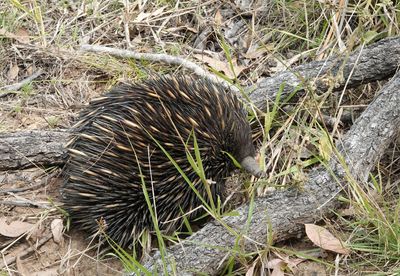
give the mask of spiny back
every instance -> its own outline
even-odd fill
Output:
[[[187,150],[194,156],[194,136],[197,141],[206,177],[209,181],[214,203],[221,194],[226,178],[234,168],[229,153],[240,162],[248,157],[253,158],[255,154],[245,110],[239,100],[223,86],[214,84],[206,80],[187,77],[159,77],[141,83],[117,86],[100,98],[93,100],[80,115],[80,119],[74,128],[74,134],[67,145],[69,158],[64,170],[65,180],[62,191],[66,210],[70,213],[73,222],[92,233],[98,229],[97,221],[102,218],[107,226],[106,231],[109,237],[124,247],[134,241],[143,230],[154,230],[149,210],[142,190],[142,176],[152,203],[154,202],[160,229],[169,232],[175,229],[181,224],[182,220],[177,218],[201,205],[201,201],[160,147],[164,149],[190,179],[200,194],[209,202],[204,184],[188,162]],[[192,212],[188,218],[196,216],[199,212]]]

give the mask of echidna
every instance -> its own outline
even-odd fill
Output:
[[[209,184],[214,203],[222,195],[225,179],[235,168],[232,156],[250,173],[258,175],[260,171],[255,161],[255,151],[251,137],[251,130],[246,118],[246,112],[240,101],[226,88],[206,80],[187,77],[164,76],[155,78],[136,84],[124,84],[117,86],[102,97],[92,101],[80,115],[80,120],[75,124],[73,137],[67,144],[69,158],[64,169],[65,180],[62,191],[64,205],[75,223],[83,229],[93,233],[99,229],[98,220],[105,222],[107,235],[122,246],[130,245],[143,230],[153,231],[153,224],[148,205],[145,199],[142,185],[143,181],[157,216],[160,230],[167,232],[174,230],[182,223],[182,215],[188,213],[189,218],[196,216],[199,212],[190,212],[203,204],[199,198],[173,163],[175,162],[184,173],[207,203],[210,203],[204,183],[189,163],[187,155],[188,151],[195,158],[195,139],[200,153],[206,179]]]

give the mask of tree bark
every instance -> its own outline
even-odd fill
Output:
[[[65,161],[64,159],[65,151],[63,146],[67,140],[68,132],[64,131],[45,131],[35,130],[33,131],[26,131],[0,134],[0,171],[23,169],[31,167],[42,167],[58,165],[62,165]]]
[[[283,98],[297,89],[307,85],[313,87],[319,92],[323,92],[328,90],[332,86],[333,90],[340,90],[357,86],[361,84],[379,80],[386,79],[393,75],[400,66],[400,37],[395,37],[382,40],[367,47],[357,50],[346,57],[346,55],[338,56],[321,61],[316,61],[308,63],[280,73],[273,77],[264,79],[258,82],[256,86],[248,89],[251,93],[250,98],[255,105],[262,110],[265,110],[270,100],[274,101],[282,83],[285,83],[281,96]],[[298,93],[303,91],[301,88]]]

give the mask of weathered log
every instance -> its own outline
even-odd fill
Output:
[[[25,131],[9,133],[4,133],[0,134],[0,171],[23,169],[31,167],[43,167],[63,164],[65,152],[63,146],[65,143],[68,135],[68,131],[45,131],[34,130],[30,131]]]
[[[355,87],[361,84],[389,78],[398,70],[400,63],[400,37],[395,37],[382,40],[367,47],[359,49],[347,56],[345,54],[333,57],[326,60],[311,62],[280,73],[270,78],[263,79],[257,83],[256,87],[250,88],[247,90],[252,91],[250,97],[253,103],[260,109],[265,110],[267,103],[275,99],[281,84],[285,83],[281,96],[282,98],[291,93],[296,89],[299,89],[298,94],[302,91],[301,87],[308,85],[312,86],[318,91],[322,92],[327,91],[332,84],[334,91],[341,90],[345,87],[348,88]]]
[[[322,167],[312,170],[302,190],[292,190],[280,191],[266,197],[256,199],[254,203],[254,209],[249,216],[250,205],[245,205],[237,209],[238,216],[224,218],[224,222],[235,230],[238,236],[232,235],[221,223],[210,223],[188,238],[177,245],[167,249],[167,259],[169,264],[173,263],[178,275],[194,275],[199,272],[207,274],[214,274],[220,269],[221,261],[229,255],[238,254],[233,252],[239,248],[243,253],[254,252],[265,244],[269,230],[273,232],[274,241],[279,241],[303,232],[303,224],[320,220],[323,216],[327,215],[338,206],[337,196],[346,184],[346,175],[340,163],[334,158],[329,164],[340,183],[336,181],[331,172]],[[377,97],[362,114],[342,140],[337,142],[337,146],[345,160],[352,176],[359,181],[365,181],[370,170],[376,163],[383,152],[399,132],[400,126],[400,72],[383,88]],[[152,271],[163,271],[160,253],[158,252],[144,265]],[[171,267],[167,267],[170,272]]]

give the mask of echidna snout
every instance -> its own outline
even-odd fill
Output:
[[[262,170],[261,170],[254,157],[252,156],[248,156],[244,158],[240,163],[245,170],[253,175],[257,177],[262,177],[264,174]]]
[[[126,246],[135,241],[143,230],[153,231],[153,222],[145,198],[142,184],[143,180],[156,213],[160,230],[169,232],[179,227],[183,223],[182,215],[187,213],[189,219],[198,216],[202,202],[198,195],[210,202],[205,185],[188,161],[187,150],[195,157],[195,140],[200,152],[200,156],[206,179],[212,180],[210,187],[214,202],[223,195],[225,178],[236,168],[227,152],[240,162],[244,168],[255,175],[259,175],[260,171],[254,159],[255,150],[251,140],[251,131],[247,118],[247,114],[239,100],[229,91],[221,85],[217,85],[203,79],[195,79],[188,77],[159,77],[141,83],[117,86],[100,98],[94,100],[81,112],[79,120],[75,125],[72,137],[67,146],[69,157],[64,169],[65,180],[62,190],[64,206],[72,218],[72,222],[91,233],[96,233],[100,218],[107,225],[106,232],[109,237],[122,246]],[[177,165],[197,190],[196,194],[176,167]]]

